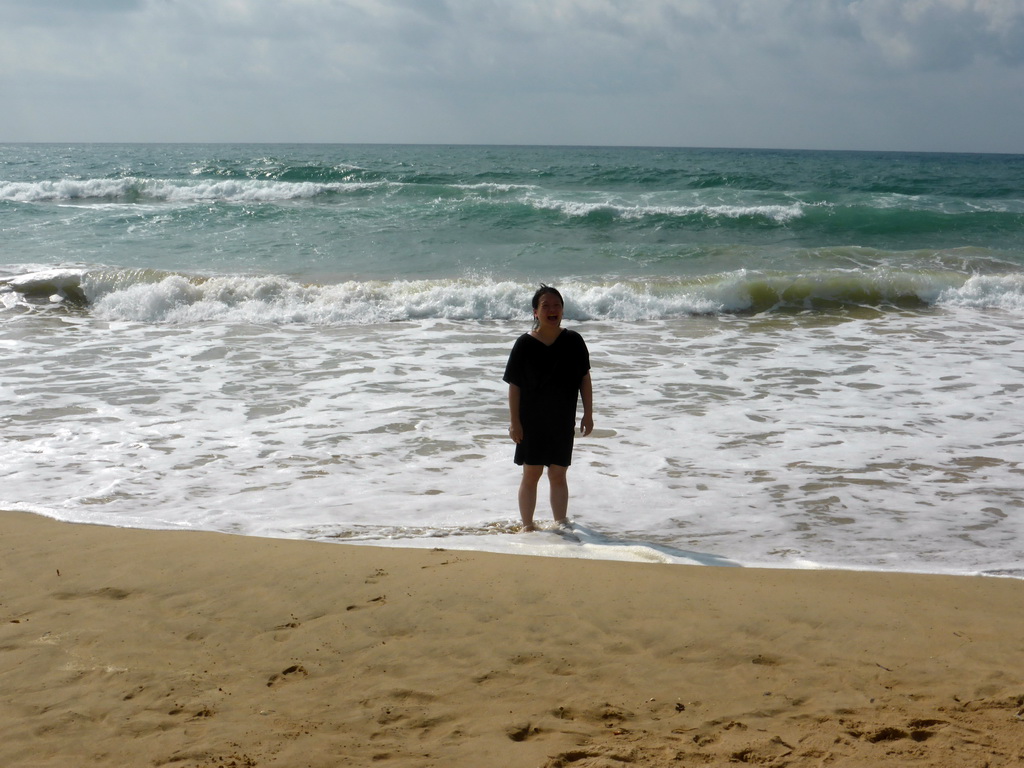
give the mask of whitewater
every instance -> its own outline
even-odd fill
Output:
[[[1024,159],[959,156],[566,148],[24,145],[1,148],[0,222],[6,238],[0,265],[1,506],[78,522],[386,545],[484,549],[498,552],[710,565],[866,569],[1024,576],[1021,505],[1024,288]],[[513,340],[529,326],[529,296],[540,281],[557,285],[566,297],[566,324],[584,335],[592,355],[596,430],[576,444],[569,506],[582,542],[516,534],[518,469],[512,464],[502,371]]]

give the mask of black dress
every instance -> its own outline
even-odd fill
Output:
[[[514,460],[516,464],[570,466],[575,432],[575,416],[582,379],[590,369],[589,352],[583,338],[573,330],[564,329],[549,347],[528,333],[518,338],[509,356],[503,380],[520,388],[520,415],[524,436],[516,448]]]

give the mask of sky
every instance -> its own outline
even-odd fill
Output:
[[[290,142],[603,145],[989,152],[1024,153],[1024,0],[0,0],[0,142]]]

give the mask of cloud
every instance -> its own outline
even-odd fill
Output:
[[[1018,66],[1024,63],[1024,5],[1018,0],[907,0],[900,2],[885,0],[859,0],[849,4],[846,10],[857,25],[865,42],[880,53],[893,67],[902,67],[947,70],[963,69],[978,59],[990,58],[1009,66]]]
[[[111,15],[143,9],[145,0],[91,0],[87,2],[72,0],[0,0],[0,17],[6,24],[20,26],[62,26],[86,23]]]
[[[1020,112],[1004,95],[1018,92],[1024,77],[1024,2],[1010,0],[405,0],[0,0],[0,90],[13,109],[0,116],[0,137],[52,137],[72,126],[93,138],[330,140],[636,143],[824,144],[830,142],[926,144],[938,117],[962,109],[982,110],[997,122],[1016,119]],[[977,134],[991,147],[993,128],[963,123],[965,145]],[[1016,129],[1005,125],[1001,144],[1011,142]]]

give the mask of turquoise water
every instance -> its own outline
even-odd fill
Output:
[[[220,273],[275,273],[307,281],[484,276],[533,280],[538,273],[587,278],[679,278],[745,269],[794,271],[882,266],[909,269],[997,270],[1019,266],[1024,250],[1024,156],[717,150],[364,146],[24,145],[3,147],[0,170],[0,209],[11,263],[59,263]]]
[[[192,527],[263,535],[431,545],[439,538],[478,548],[521,551],[526,537],[500,536],[513,529],[515,483],[500,376],[509,347],[529,319],[528,298],[539,281],[558,285],[567,297],[566,321],[588,338],[594,364],[597,431],[577,444],[572,514],[592,535],[583,546],[552,554],[780,566],[833,566],[1017,574],[1022,557],[1019,489],[1024,453],[1016,393],[1024,384],[1024,156],[626,148],[252,145],[0,145],[0,308],[2,462],[7,471],[0,504],[68,519],[148,527]]]

